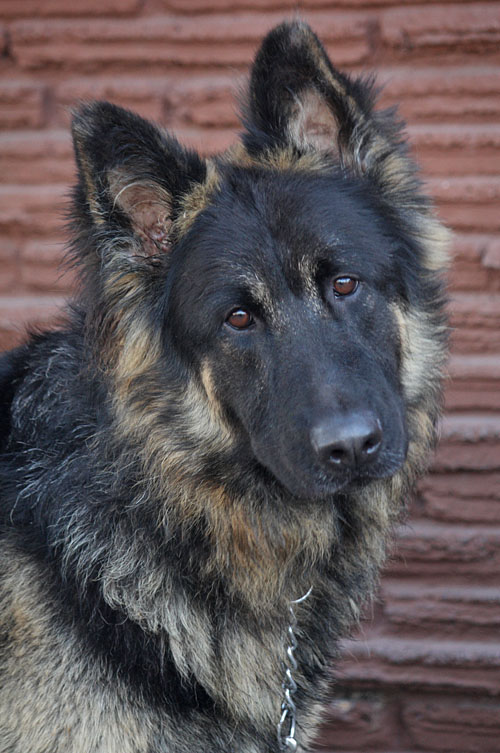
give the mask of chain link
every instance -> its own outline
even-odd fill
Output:
[[[293,605],[306,601],[312,590],[312,586],[307,593],[302,597],[292,602],[289,607],[290,620],[287,632],[286,661],[284,661],[285,675],[282,685],[284,693],[284,698],[281,707],[281,713],[280,720],[277,726],[277,733],[279,748],[280,751],[296,751],[298,747],[296,736],[296,705],[293,699],[297,689],[297,684],[294,678],[293,673],[297,671],[298,665],[294,653],[298,645],[296,636],[294,631],[297,624],[297,620]]]

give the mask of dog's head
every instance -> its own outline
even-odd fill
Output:
[[[243,117],[245,129],[239,145],[210,161],[180,147],[172,137],[133,114],[105,102],[84,106],[74,119],[74,136],[80,179],[76,194],[78,247],[86,273],[94,335],[107,359],[124,423],[155,436],[172,456],[187,458],[196,466],[204,456],[227,477],[238,453],[238,467],[255,470],[302,498],[322,498],[345,488],[396,474],[409,455],[415,463],[432,440],[442,362],[441,273],[445,235],[422,195],[393,114],[374,112],[372,83],[348,78],[334,69],[318,39],[305,24],[283,24],[267,36],[254,62]],[[169,436],[175,412],[178,437]]]

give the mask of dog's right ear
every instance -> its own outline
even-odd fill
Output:
[[[78,219],[104,230],[110,229],[116,235],[128,232],[133,234],[140,256],[155,256],[169,250],[171,244],[172,226],[180,210],[182,199],[198,186],[206,182],[207,172],[206,162],[195,153],[182,148],[175,140],[147,121],[124,109],[106,102],[96,102],[84,106],[75,114],[72,128],[79,178],[76,194],[76,208]]]

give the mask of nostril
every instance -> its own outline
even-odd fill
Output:
[[[330,451],[329,458],[332,463],[339,465],[346,461],[347,455],[346,451],[340,448],[335,448]]]
[[[375,454],[378,450],[380,446],[380,436],[373,435],[368,438],[364,443],[362,447],[362,453],[369,456]]]
[[[360,438],[360,453],[362,459],[364,457],[369,459],[376,455],[380,449],[382,437],[382,429],[379,421],[377,418],[375,427],[372,427],[372,431],[367,435]]]

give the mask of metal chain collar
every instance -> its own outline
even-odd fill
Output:
[[[312,590],[312,585],[307,593],[299,599],[292,601],[289,607],[290,621],[287,631],[287,636],[286,659],[284,663],[285,671],[285,677],[283,681],[282,686],[284,693],[284,698],[281,707],[281,715],[280,720],[277,726],[277,733],[279,748],[280,751],[296,751],[298,746],[296,738],[296,705],[293,698],[297,689],[297,684],[293,676],[293,672],[297,671],[298,665],[294,653],[298,645],[294,630],[297,624],[297,619],[294,609],[294,605],[301,603],[308,598]]]

